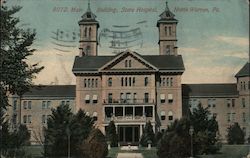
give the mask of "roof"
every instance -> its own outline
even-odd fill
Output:
[[[203,97],[212,96],[216,97],[223,96],[234,96],[238,95],[237,86],[237,85],[233,83],[228,83],[230,84],[183,84],[182,87],[182,92],[184,97]]]
[[[235,77],[239,78],[237,77],[241,77],[250,76],[250,63],[249,62],[245,64],[241,69],[235,76]]]
[[[98,25],[99,28],[99,24],[97,20],[96,22],[96,16],[91,10],[90,6],[90,2],[88,2],[88,7],[86,12],[81,16],[82,18],[79,22],[79,24],[85,23],[89,23],[93,24],[93,23]]]
[[[27,92],[22,96],[25,97],[40,97],[38,96],[47,97],[75,97],[75,85],[36,85],[31,88],[29,92]]]
[[[158,27],[159,25],[159,23],[172,22],[170,23],[174,22],[176,23],[179,21],[174,18],[175,17],[175,13],[174,15],[170,10],[168,6],[168,2],[166,0],[166,7],[164,12],[163,12],[158,16],[160,16],[160,20],[158,20],[157,25]]]
[[[160,70],[182,70],[186,69],[184,67],[183,60],[181,55],[173,56],[175,55],[140,55],[141,59],[142,58],[151,64],[156,67]],[[114,56],[81,56],[83,57],[76,56],[75,59],[73,67],[73,71],[98,71],[98,69],[105,65],[108,62],[117,56],[118,55]]]

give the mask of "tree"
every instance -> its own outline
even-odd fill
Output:
[[[179,120],[175,120],[173,124],[172,123],[164,133],[162,138],[159,142],[157,148],[158,149],[157,153],[160,158],[165,158],[171,157],[175,158],[182,157],[187,157],[191,155],[191,148],[190,150],[191,142],[191,138],[189,132],[190,127],[192,125],[194,129],[193,138],[193,149],[194,155],[198,155],[205,154],[215,153],[219,150],[221,146],[218,137],[218,124],[215,116],[211,117],[211,115],[207,108],[203,108],[200,104],[196,109],[194,109],[192,113],[190,112],[189,118],[183,118]]]
[[[118,135],[116,129],[116,127],[114,121],[110,121],[110,122],[107,128],[106,135],[107,139],[110,143],[111,147],[117,147],[118,145]]]
[[[229,144],[244,144],[245,140],[244,138],[245,136],[244,132],[241,128],[238,123],[235,123],[229,127],[228,130],[227,140]]]
[[[105,158],[108,154],[108,147],[106,142],[105,137],[102,132],[98,129],[93,129],[87,139],[83,141],[83,142],[80,148],[81,148],[81,156],[85,158]]]
[[[79,147],[82,143],[88,136],[90,132],[93,128],[94,121],[92,117],[87,116],[85,112],[81,110],[79,110],[77,114],[74,115],[71,111],[68,105],[61,105],[57,107],[58,108],[52,110],[52,114],[51,116],[47,121],[47,128],[45,128],[45,136],[44,155],[50,157],[64,157],[68,155],[68,145],[69,145],[68,141],[70,140],[70,150],[71,156],[79,157],[79,155],[81,152]]]
[[[194,129],[194,150],[195,154],[204,154],[215,153],[219,150],[221,146],[219,140],[219,130],[218,123],[216,120],[216,116],[211,116],[211,114],[208,109],[209,108],[203,108],[200,103],[197,108],[194,109],[190,116],[190,120],[192,125]]]
[[[168,129],[164,132],[162,137],[158,143],[157,148],[157,154],[159,158],[175,158],[186,157],[190,156],[190,138],[189,131],[190,123],[189,119],[185,118],[183,118],[179,120],[175,120],[169,127],[168,125]]]
[[[153,127],[150,121],[148,121],[145,126],[143,130],[143,133],[140,139],[140,144],[144,147],[145,147],[150,143],[153,145],[155,145],[155,135],[153,129]]]

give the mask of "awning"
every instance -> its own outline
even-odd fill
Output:
[[[165,94],[160,94],[160,98],[161,100],[165,100]]]
[[[90,96],[88,95],[86,95],[85,98],[85,100],[90,100]]]
[[[173,94],[168,94],[168,100],[173,100]]]
[[[93,95],[93,100],[97,100],[98,98],[98,96],[97,95]]]
[[[165,111],[161,111],[161,116],[165,116],[166,115]]]
[[[93,117],[97,117],[97,112],[94,112],[93,115]]]

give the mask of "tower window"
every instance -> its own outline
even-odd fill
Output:
[[[167,45],[166,48],[166,54],[169,55],[170,55],[170,45]]]
[[[170,25],[169,30],[169,34],[171,37],[172,33],[172,27]]]
[[[87,28],[85,28],[84,33],[84,37],[87,37]]]
[[[91,39],[91,33],[92,29],[90,27],[89,29],[89,36]]]
[[[167,26],[165,26],[165,35],[167,35]]]
[[[90,55],[90,46],[87,46],[86,49],[86,54],[89,55]]]

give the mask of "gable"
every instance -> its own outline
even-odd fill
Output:
[[[100,70],[103,71],[108,71],[125,70],[142,70],[157,71],[157,68],[152,65],[135,53],[127,52],[123,52],[116,58],[112,60],[103,66]]]

